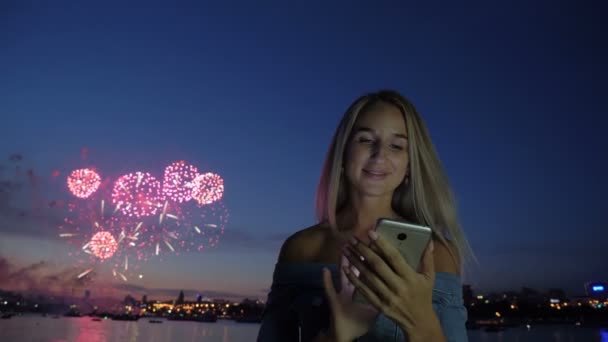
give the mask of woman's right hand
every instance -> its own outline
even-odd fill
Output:
[[[329,335],[330,339],[337,342],[347,341],[351,341],[367,333],[372,326],[379,312],[371,305],[359,303],[353,301],[354,287],[344,272],[344,267],[350,267],[349,260],[342,256],[341,260],[341,264],[339,268],[341,288],[339,292],[335,289],[332,278],[331,273],[328,269],[323,269],[323,281],[326,295],[328,299],[331,311],[331,317]]]

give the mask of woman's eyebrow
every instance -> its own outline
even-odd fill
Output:
[[[372,129],[368,127],[363,127],[359,126],[361,127],[355,127],[354,132],[354,133],[363,132],[375,133],[376,132]],[[395,133],[394,136],[398,138],[402,138],[403,139],[408,140],[408,138],[405,134],[399,133]]]

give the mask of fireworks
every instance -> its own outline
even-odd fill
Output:
[[[67,179],[67,183],[68,187],[72,194],[79,198],[87,198],[97,190],[101,183],[101,178],[98,173],[90,169],[78,169],[71,172]]]
[[[180,203],[189,201],[192,197],[192,182],[198,175],[198,171],[196,167],[185,163],[184,161],[179,161],[171,164],[165,168],[163,183],[163,192],[165,196],[173,201]]]
[[[228,219],[228,212],[221,202],[224,191],[224,181],[217,173],[198,173],[197,167],[179,160],[166,167],[162,184],[150,173],[138,171],[123,175],[114,180],[106,177],[102,183],[100,175],[90,169],[75,170],[69,175],[67,184],[71,193],[85,201],[74,199],[67,201],[66,205],[52,205],[57,210],[67,210],[67,214],[59,226],[58,236],[72,247],[68,254],[73,257],[79,269],[78,278],[89,277],[102,264],[109,268],[115,278],[125,281],[142,276],[139,271],[141,263],[153,258],[162,260],[166,255],[178,255],[183,252],[194,252],[217,246]]]
[[[159,181],[148,173],[139,172],[135,172],[120,177],[114,184],[112,195],[113,204],[116,204],[116,210],[120,210],[125,215],[139,217],[155,215],[161,204],[162,200]]]
[[[117,243],[113,236],[108,232],[102,231],[97,233],[92,237],[90,242],[83,248],[86,252],[87,249],[94,255],[99,258],[103,260],[107,259],[113,256],[117,249]]]
[[[184,231],[183,224],[183,219],[181,213],[181,209],[177,203],[166,201],[162,206],[162,210],[158,215],[146,218],[141,224],[141,229],[131,235],[137,238],[129,243],[133,248],[133,259],[139,261],[146,261],[153,257],[170,252],[176,252],[174,243],[180,238],[180,231]]]
[[[223,179],[219,175],[212,173],[206,173],[200,175],[196,177],[192,183],[192,196],[199,204],[203,205],[210,204],[217,201],[221,199],[223,195],[224,189]]]
[[[229,218],[229,212],[220,200],[211,204],[203,205],[196,205],[192,210],[188,210],[184,215],[184,223],[186,238],[180,241],[180,245],[186,252],[195,251],[202,251],[203,249],[216,247],[219,242]]]

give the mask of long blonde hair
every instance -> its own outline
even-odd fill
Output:
[[[398,186],[393,195],[392,206],[395,212],[410,222],[428,226],[434,231],[436,237],[447,246],[459,264],[475,258],[459,222],[454,198],[448,181],[425,124],[413,104],[397,92],[390,90],[382,90],[359,97],[348,109],[341,120],[335,133],[323,166],[316,197],[316,208],[317,220],[321,223],[328,223],[333,229],[337,229],[336,216],[346,203],[347,199],[345,183],[341,171],[345,150],[351,136],[352,129],[359,115],[376,104],[383,103],[393,105],[401,111],[405,119],[409,145],[409,183],[403,182]],[[452,242],[447,244],[446,237]]]

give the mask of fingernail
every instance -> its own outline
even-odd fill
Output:
[[[368,235],[371,239],[375,241],[376,240],[378,239],[378,234],[374,230],[370,230],[369,232],[368,230]]]
[[[353,237],[351,237],[350,242],[353,246],[357,245],[358,241],[358,240]]]

